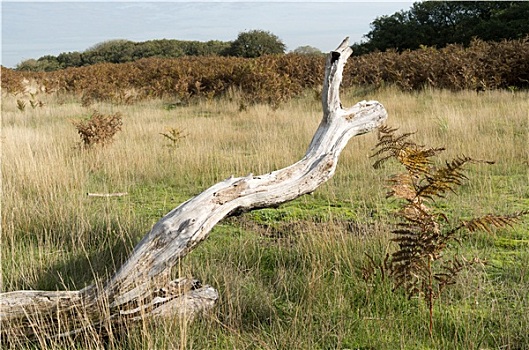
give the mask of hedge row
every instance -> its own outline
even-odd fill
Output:
[[[316,88],[321,85],[324,69],[324,58],[310,55],[286,54],[249,59],[230,57],[187,57],[172,59],[150,58],[128,63],[116,64],[106,63],[45,73],[16,72],[2,67],[2,88],[11,93],[23,92],[22,79],[34,80],[49,92],[65,92],[77,94],[86,100],[108,100],[120,103],[155,97],[170,97],[185,100],[195,97],[213,98],[225,94],[231,89],[239,89],[248,102],[263,102],[278,104],[298,94],[306,88]],[[373,53],[357,57],[351,57],[345,69],[343,86],[362,85],[381,86],[385,84],[394,84],[405,90],[421,89],[428,86],[455,90],[468,89],[482,90],[508,88],[529,88],[529,38],[521,40],[495,42],[473,41],[468,48],[457,45],[450,45],[442,49],[426,47],[416,50],[399,53],[394,51]]]

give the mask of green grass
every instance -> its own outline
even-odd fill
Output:
[[[384,179],[399,169],[391,164],[376,172],[368,156],[377,139],[373,133],[352,139],[340,158],[336,176],[314,193],[273,209],[263,209],[227,219],[215,227],[208,239],[184,259],[175,274],[191,275],[219,290],[220,300],[212,312],[187,325],[181,321],[146,322],[108,339],[88,338],[49,344],[49,348],[171,349],[175,348],[224,349],[529,349],[529,220],[511,229],[468,236],[459,249],[468,260],[478,256],[484,263],[461,275],[459,284],[451,286],[436,305],[433,338],[428,337],[428,311],[420,299],[408,300],[402,292],[392,292],[389,282],[378,277],[373,284],[363,281],[361,268],[366,264],[365,253],[381,258],[388,249],[390,226],[396,204],[385,199]],[[92,107],[104,113],[122,112],[124,126],[110,147],[83,152],[75,148],[78,138],[70,119],[89,114],[74,98],[58,105],[53,96],[44,96],[45,108],[17,110],[15,96],[2,96],[2,238],[1,251],[2,291],[25,289],[78,289],[113,273],[151,226],[172,208],[228,176],[265,173],[290,164],[302,157],[321,118],[320,104],[309,93],[276,109],[258,105],[239,112],[237,101],[219,100],[207,101],[167,110],[165,101],[147,101],[129,106],[98,104]],[[429,90],[405,94],[389,88],[359,98],[377,99],[388,108],[390,125],[400,127],[402,131],[417,131],[417,140],[432,147],[447,146],[446,160],[460,154],[498,161],[494,166],[477,165],[469,168],[469,182],[444,201],[438,201],[438,208],[455,219],[491,213],[506,213],[523,209],[529,206],[527,132],[528,92],[457,92]],[[160,134],[167,126],[182,129],[188,135],[174,148],[165,147],[166,141]],[[87,192],[128,192],[128,196],[104,198],[86,197]],[[358,101],[361,90],[346,91],[343,99],[346,106]]]

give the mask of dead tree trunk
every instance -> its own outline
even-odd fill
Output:
[[[190,316],[214,306],[218,296],[217,290],[209,286],[201,286],[197,281],[180,278],[169,282],[170,270],[182,258],[206,238],[213,227],[224,218],[254,209],[275,206],[311,192],[333,175],[337,165],[338,157],[350,138],[373,130],[386,119],[387,114],[383,106],[375,101],[362,101],[347,109],[342,108],[339,97],[339,92],[344,65],[352,52],[347,37],[336,50],[331,52],[327,58],[322,96],[323,118],[303,158],[288,167],[259,176],[231,177],[213,186],[174,209],[156,223],[152,229],[137,245],[129,258],[109,280],[101,284],[95,284],[79,291],[17,291],[0,294],[0,326],[2,339],[9,341],[35,338],[42,334],[58,337],[81,333],[91,330],[97,332],[110,332],[112,327],[131,320],[179,315]]]

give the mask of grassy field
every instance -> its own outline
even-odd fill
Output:
[[[213,312],[189,324],[177,320],[155,324],[147,322],[113,339],[92,338],[47,344],[51,348],[176,349],[529,349],[529,218],[514,228],[467,236],[458,250],[468,259],[479,257],[484,264],[475,265],[461,276],[458,284],[449,288],[436,305],[433,338],[428,335],[428,310],[420,299],[409,299],[400,291],[392,292],[389,281],[365,282],[361,275],[366,253],[381,258],[390,247],[388,242],[396,204],[385,199],[384,179],[400,170],[394,163],[374,171],[370,157],[377,138],[374,132],[352,139],[342,154],[335,177],[310,196],[306,196],[275,209],[264,209],[221,221],[207,240],[183,260],[178,273],[195,277],[219,290],[220,300]],[[171,101],[154,100],[128,105],[95,104],[84,108],[74,97],[37,94],[45,106],[18,110],[16,101],[30,96],[2,95],[2,226],[1,245],[2,291],[25,289],[79,289],[113,273],[151,226],[172,208],[226,177],[264,173],[289,165],[302,157],[320,120],[322,107],[311,91],[275,109],[260,104],[241,109],[237,95],[169,109]],[[479,159],[496,160],[496,165],[472,165],[468,172],[469,181],[446,200],[437,202],[439,209],[455,220],[490,213],[506,213],[529,208],[528,148],[529,92],[497,91],[480,93],[431,90],[407,94],[391,88],[373,91],[357,88],[345,92],[342,101],[346,107],[366,98],[381,101],[389,112],[388,124],[404,132],[416,131],[415,141],[434,147],[446,146],[443,160],[464,154]],[[78,149],[79,138],[71,121],[89,117],[93,108],[105,114],[121,112],[124,126],[111,146],[89,150]],[[183,130],[186,136],[173,147],[161,134],[169,128]],[[128,196],[104,198],[87,197],[87,192],[127,192]]]

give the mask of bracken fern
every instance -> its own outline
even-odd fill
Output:
[[[85,148],[89,148],[98,145],[104,146],[113,142],[114,135],[121,130],[122,124],[122,115],[118,112],[112,115],[105,115],[97,111],[94,111],[89,119],[84,121],[72,121],[72,124],[76,127],[81,140],[81,145]]]
[[[394,284],[393,291],[403,287],[409,297],[419,295],[425,299],[429,310],[429,332],[431,337],[433,328],[433,312],[434,302],[445,287],[455,283],[457,274],[472,263],[461,257],[445,252],[451,243],[460,241],[459,233],[463,228],[470,232],[481,231],[492,232],[492,228],[510,226],[518,222],[521,216],[526,215],[528,211],[505,215],[491,214],[452,224],[445,213],[435,211],[432,207],[435,198],[444,198],[448,191],[455,193],[455,187],[462,185],[467,178],[464,173],[465,166],[471,163],[494,164],[490,161],[476,160],[466,156],[460,156],[440,167],[435,167],[431,158],[438,155],[445,148],[428,148],[409,139],[413,133],[396,134],[396,129],[384,126],[379,129],[378,140],[373,157],[378,157],[374,164],[374,168],[379,168],[384,162],[395,159],[406,168],[406,172],[394,175],[389,180],[389,191],[386,197],[393,197],[401,200],[400,207],[396,214],[398,219],[391,241],[397,243],[398,249],[387,257],[381,266],[376,266],[374,259],[369,256],[368,266],[364,270],[364,278],[368,279],[377,270],[392,278]]]

